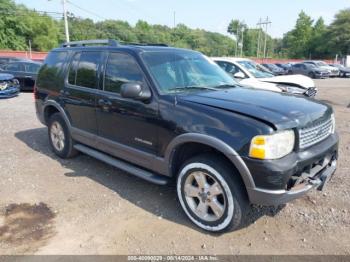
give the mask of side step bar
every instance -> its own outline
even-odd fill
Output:
[[[106,154],[81,144],[77,144],[73,146],[77,150],[90,156],[108,164],[140,178],[155,184],[162,185],[166,185],[169,181],[169,179],[160,175],[155,174],[138,167],[135,166],[122,160],[120,160]]]

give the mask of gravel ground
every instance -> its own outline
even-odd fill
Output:
[[[71,160],[60,160],[48,148],[47,129],[36,120],[32,93],[24,93],[16,98],[0,101],[0,146],[0,254],[350,254],[350,196],[349,192],[350,148],[350,79],[316,80],[319,88],[319,99],[332,104],[336,112],[337,128],[341,138],[339,167],[335,175],[324,192],[313,192],[279,209],[269,208],[254,208],[245,228],[237,231],[219,235],[206,233],[193,226],[182,211],[173,188],[153,185],[113,168],[83,154]]]

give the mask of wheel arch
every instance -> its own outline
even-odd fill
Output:
[[[61,113],[62,116],[69,129],[71,128],[71,124],[67,115],[61,105],[55,101],[51,100],[47,100],[49,101],[46,101],[44,106],[43,109],[44,120],[46,125],[48,124],[48,121],[51,115],[55,113]]]
[[[176,168],[176,162],[178,154],[181,154],[181,149],[187,145],[196,145],[203,148],[210,148],[220,153],[227,158],[236,169],[239,173],[242,179],[247,190],[256,186],[248,168],[242,159],[235,150],[224,142],[217,138],[208,135],[192,133],[187,133],[189,134],[184,134],[177,137],[169,144],[165,153],[165,159],[167,163],[169,163],[169,171],[170,176],[175,177],[176,175],[174,171]],[[206,153],[201,151],[200,151],[202,153]]]

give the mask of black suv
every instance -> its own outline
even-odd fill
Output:
[[[187,216],[197,225],[203,229],[216,232],[238,227],[243,221],[250,204],[278,205],[300,197],[313,188],[322,189],[336,169],[338,141],[332,107],[312,99],[280,93],[242,87],[217,65],[199,52],[156,45],[121,44],[112,40],[70,42],[51,51],[39,72],[35,93],[37,114],[42,123],[48,126],[49,140],[54,152],[62,158],[72,157],[79,151],[89,155],[153,183],[164,185],[174,179],[179,200]]]

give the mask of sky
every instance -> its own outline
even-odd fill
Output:
[[[350,0],[251,0],[247,1],[229,0],[150,0],[68,0],[67,10],[78,16],[99,21],[106,19],[112,19],[128,21],[133,26],[139,19],[144,20],[152,24],[159,24],[173,26],[174,22],[174,11],[176,14],[176,23],[182,23],[192,28],[199,28],[226,34],[227,27],[231,19],[237,19],[242,20],[251,28],[255,28],[260,17],[266,19],[267,16],[272,23],[268,28],[268,33],[274,37],[282,37],[284,33],[292,29],[301,10],[303,10],[314,19],[322,16],[325,20],[327,24],[331,23],[336,13],[341,9],[350,8]],[[62,7],[61,0],[15,0],[16,3],[25,4],[28,8],[33,8],[39,11],[62,12]]]

